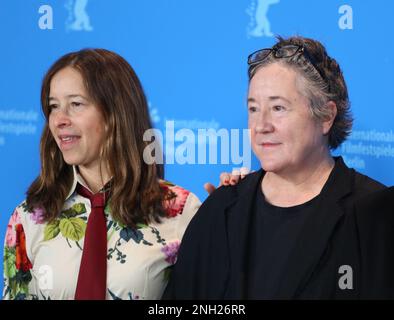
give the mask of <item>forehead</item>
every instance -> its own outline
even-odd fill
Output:
[[[273,96],[283,96],[287,98],[296,98],[302,95],[301,84],[301,77],[293,68],[280,63],[273,63],[268,65],[260,67],[256,72],[250,81],[248,95],[253,98]]]
[[[69,67],[59,70],[52,78],[50,84],[50,96],[62,95],[81,94],[85,94],[86,90],[84,84],[83,79],[80,73],[76,69]]]

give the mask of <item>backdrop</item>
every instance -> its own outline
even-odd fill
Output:
[[[0,238],[3,239],[8,220],[14,209],[24,198],[26,189],[39,172],[39,140],[43,122],[39,100],[41,80],[45,72],[53,62],[65,53],[87,47],[101,47],[116,51],[128,60],[140,77],[148,98],[153,122],[162,138],[167,162],[165,166],[167,179],[192,191],[203,200],[207,197],[202,185],[209,180],[217,185],[220,172],[244,165],[257,169],[259,164],[250,154],[248,146],[246,102],[247,78],[246,58],[252,51],[275,44],[275,35],[287,36],[297,34],[318,39],[325,44],[330,55],[336,58],[342,67],[347,82],[355,120],[353,134],[336,153],[343,155],[348,165],[388,185],[394,185],[394,135],[393,131],[394,107],[393,73],[394,69],[392,31],[393,1],[385,0],[180,0],[0,0],[0,155],[1,169]],[[204,133],[210,143],[204,143]]]

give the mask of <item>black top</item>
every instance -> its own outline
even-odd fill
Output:
[[[386,189],[383,185],[347,167],[341,158],[335,158],[335,166],[326,184],[318,197],[310,205],[310,211],[304,207],[301,214],[292,212],[286,218],[280,217],[278,221],[269,223],[262,227],[265,231],[254,232],[257,227],[255,206],[257,190],[260,190],[262,176],[266,173],[262,170],[249,175],[235,186],[219,188],[208,197],[190,223],[182,240],[177,260],[164,295],[164,299],[230,299],[257,298],[256,291],[250,288],[251,282],[255,281],[257,286],[264,280],[251,266],[255,263],[260,263],[266,274],[261,276],[270,279],[262,289],[262,293],[270,292],[270,288],[276,286],[269,297],[276,299],[352,299],[377,297],[394,298],[394,229],[394,214],[382,209],[375,212],[381,197],[368,200],[369,206],[363,203],[357,207],[358,200],[376,191]],[[271,265],[280,265],[283,269],[279,278],[279,271],[272,269],[268,258],[259,262],[250,260],[250,256],[257,260],[260,254],[251,254],[249,250],[258,250],[250,240],[265,232],[274,232],[271,236],[280,240],[265,242],[262,255],[278,260]],[[345,265],[350,266],[352,270],[353,288],[340,288],[339,283],[342,276],[339,269]],[[274,225],[280,226],[271,231],[268,225]],[[313,210],[314,205],[318,205],[318,210]],[[393,197],[393,191],[386,198]],[[263,220],[268,214],[263,214]]]
[[[267,202],[261,188],[257,188],[254,207],[255,222],[253,223],[250,241],[249,269],[250,273],[247,278],[249,282],[247,296],[252,299],[273,299],[279,286],[285,267],[298,239],[309,216],[318,210],[319,196],[303,204],[291,207],[277,207]]]

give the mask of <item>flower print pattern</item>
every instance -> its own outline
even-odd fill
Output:
[[[172,265],[175,264],[177,257],[178,252],[180,244],[180,241],[176,241],[171,243],[170,243],[162,248],[161,250],[165,255],[166,256],[165,261]]]
[[[25,200],[12,214],[7,228],[4,251],[4,284],[3,299],[22,299],[73,299],[75,291],[83,248],[82,247],[88,220],[91,210],[88,202],[76,192],[70,192],[70,196],[66,201],[64,207],[55,220],[49,222],[45,221],[45,211],[39,208],[29,209]],[[110,207],[108,203],[105,209],[107,224],[107,261],[110,278],[107,294],[107,299],[159,299],[167,282],[172,266],[176,261],[181,239],[186,226],[198,208],[199,202],[195,195],[188,200],[189,192],[166,181],[159,181],[164,194],[163,207],[166,213],[160,222],[139,223],[133,228],[124,225],[112,219]],[[73,272],[53,273],[54,278],[61,277],[62,287],[42,288],[39,283],[41,266],[51,266],[55,271],[65,266]]]
[[[15,247],[16,243],[16,238],[17,236],[15,228],[16,225],[20,224],[20,217],[18,211],[15,210],[11,217],[8,226],[7,224],[6,239],[6,245],[9,247]]]
[[[25,273],[29,271],[32,267],[32,265],[27,256],[26,247],[26,239],[22,224],[17,224],[15,228],[16,230],[17,237],[16,248],[16,262],[15,260],[17,270],[20,270]]]
[[[86,212],[86,206],[82,203],[76,203],[69,208],[65,210],[63,210],[59,218],[47,224],[44,230],[44,240],[47,241],[52,239],[56,237],[60,234],[65,238],[69,247],[71,248],[70,240],[75,242],[76,246],[81,250],[82,250],[78,242],[84,237],[87,225],[87,219],[84,215]]]
[[[188,196],[189,196],[190,192],[178,186],[176,186],[166,181],[161,181],[160,185],[165,193],[163,205],[168,217],[174,217],[182,213],[184,207]]]
[[[7,227],[6,244],[4,250],[4,273],[6,281],[4,288],[4,297],[8,297],[9,299],[22,300],[26,299],[28,292],[28,286],[32,278],[30,270],[32,269],[32,265],[27,255],[26,248],[26,237],[18,211],[14,211],[9,223],[10,228]]]
[[[44,210],[40,208],[35,208],[32,213],[31,211],[30,217],[31,219],[35,224],[42,224],[44,221]]]

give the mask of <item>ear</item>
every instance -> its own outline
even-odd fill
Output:
[[[322,123],[323,134],[326,135],[328,134],[332,126],[337,114],[337,107],[335,102],[331,101],[330,101],[326,104],[326,108],[329,110],[329,114],[327,117]]]

